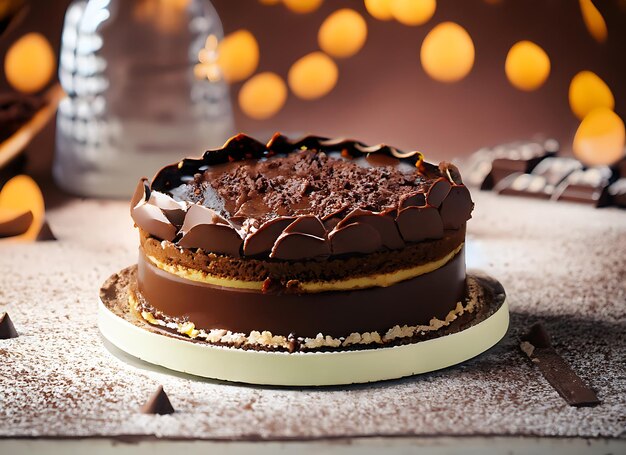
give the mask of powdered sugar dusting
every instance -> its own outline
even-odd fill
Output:
[[[0,340],[0,436],[86,436],[151,435],[182,438],[306,438],[372,435],[465,435],[626,436],[626,378],[623,364],[626,352],[626,213],[613,209],[599,210],[580,205],[509,198],[475,192],[476,209],[469,225],[467,252],[469,265],[478,266],[504,283],[512,313],[510,334],[496,347],[464,365],[412,378],[368,385],[305,389],[264,388],[202,380],[152,367],[106,348],[96,328],[97,293],[102,282],[113,273],[136,261],[137,241],[126,202],[74,201],[49,213],[50,223],[60,241],[34,244],[2,244],[0,264],[0,311],[8,311],[19,333],[16,339]],[[520,350],[517,336],[541,318],[552,336],[556,348],[580,376],[594,387],[603,403],[595,408],[569,408]],[[161,383],[177,412],[167,416],[141,415],[138,408]]]

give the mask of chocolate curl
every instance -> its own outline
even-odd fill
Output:
[[[594,406],[601,403],[595,392],[577,375],[552,346],[549,335],[542,324],[538,323],[533,325],[527,334],[521,337],[520,348],[539,369],[543,376],[549,383],[570,406]]]
[[[140,409],[141,413],[146,414],[152,414],[165,415],[174,413],[175,411],[169,399],[162,386],[159,386],[158,388],[144,404]]]

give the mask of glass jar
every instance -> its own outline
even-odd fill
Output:
[[[234,132],[232,110],[227,83],[193,75],[199,52],[208,43],[217,43],[223,36],[222,25],[216,12],[209,0],[76,0],[68,8],[63,29],[58,78],[67,95],[59,107],[57,118],[56,151],[53,173],[57,184],[67,191],[85,196],[126,197],[131,195],[140,176],[152,177],[161,166],[188,156],[200,155],[206,149],[220,146]]]

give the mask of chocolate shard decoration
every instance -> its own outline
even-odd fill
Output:
[[[151,191],[147,203],[157,206],[171,223],[177,226],[182,226],[186,212],[186,207],[184,203],[178,202],[168,195],[155,191]]]
[[[601,403],[596,394],[570,367],[552,346],[549,335],[542,324],[538,323],[533,325],[527,333],[521,337],[520,348],[539,369],[543,376],[549,383],[569,405],[578,407],[583,406],[594,406]]]
[[[364,223],[368,224],[378,232],[383,246],[389,249],[399,249],[404,247],[405,243],[392,216],[388,215],[384,215],[359,209],[355,209],[336,225],[337,229],[353,223]]]
[[[297,260],[321,258],[328,257],[331,253],[329,241],[323,238],[307,234],[293,233],[283,233],[277,240],[270,254],[270,258],[286,260]]]
[[[244,255],[249,256],[254,256],[270,252],[276,241],[286,228],[294,221],[294,217],[281,217],[264,222],[256,231],[246,237],[243,246]]]
[[[33,222],[33,213],[29,210],[19,211],[11,209],[5,209],[0,207],[0,238],[5,237],[9,237],[21,235],[27,231]]]
[[[243,241],[239,234],[231,224],[225,219],[213,210],[200,205],[194,204],[188,210],[181,229],[182,236],[177,243],[180,246],[186,248],[200,248],[208,252],[228,254],[239,258]]]
[[[400,211],[397,218],[397,223],[401,234],[404,240],[408,242],[417,242],[425,240],[442,238],[444,234],[444,226],[439,211],[433,207],[409,207]]]
[[[137,226],[152,235],[163,240],[173,241],[176,236],[176,228],[167,218],[159,208],[153,205],[141,201],[137,206],[131,209],[131,216]]]
[[[159,386],[158,388],[144,404],[140,409],[141,413],[146,414],[152,414],[165,415],[174,413],[175,411],[169,399],[162,386]]]
[[[444,161],[439,164],[439,169],[443,174],[448,176],[449,179],[449,183],[457,185],[462,185],[463,181],[459,170],[457,166],[449,162]]]
[[[444,229],[459,229],[466,221],[470,219],[474,204],[471,198],[469,191],[466,186],[453,185],[445,200],[442,203],[439,209]]]
[[[452,186],[448,180],[444,178],[440,178],[433,183],[426,196],[426,201],[429,205],[433,207],[438,208],[447,196]]]
[[[56,241],[57,239],[50,227],[49,223],[45,219],[44,221],[36,239],[38,241]]]
[[[18,337],[18,334],[7,312],[2,312],[4,313],[0,313],[0,339],[9,339]]]
[[[426,204],[426,197],[425,193],[417,192],[416,193],[408,194],[400,198],[399,204],[399,208],[402,209],[410,207],[424,207]]]
[[[373,252],[381,248],[382,242],[380,235],[372,226],[366,223],[356,222],[334,230],[329,235],[329,239],[331,243],[331,250],[333,254],[337,255],[349,253],[363,253],[365,254]]]
[[[139,182],[131,199],[130,205],[131,215],[134,208],[135,208],[141,203],[147,202],[150,196],[151,191],[149,182],[147,178],[142,178]]]
[[[319,237],[325,237],[327,233],[323,223],[319,218],[313,215],[303,216],[298,218],[289,225],[284,231],[286,233],[297,233],[308,234],[313,235]]]

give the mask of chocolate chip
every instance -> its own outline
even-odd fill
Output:
[[[36,240],[39,241],[56,241],[57,239],[50,227],[48,222],[44,220],[44,222],[37,236]]]
[[[141,408],[141,413],[148,414],[155,414],[162,415],[171,414],[175,412],[175,410],[171,404],[169,399],[162,386],[159,386],[157,390],[153,394],[144,404]]]
[[[7,312],[3,312],[5,313],[0,313],[0,339],[6,339],[15,338],[19,336]]]

